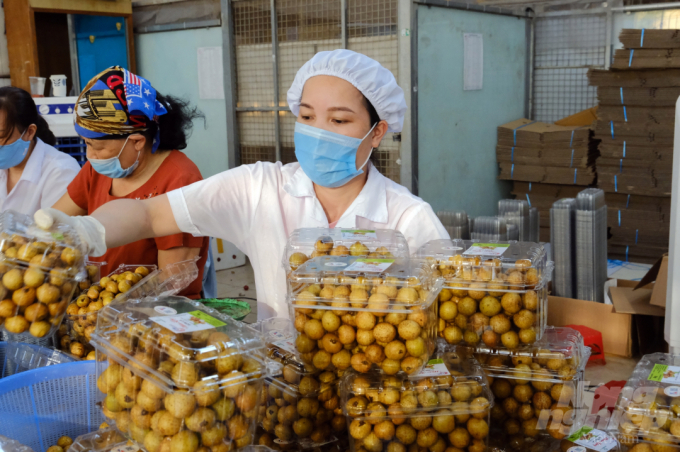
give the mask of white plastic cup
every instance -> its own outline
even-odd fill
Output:
[[[54,97],[66,97],[67,93],[67,89],[66,82],[67,77],[64,75],[51,75],[50,79],[52,83],[52,92]]]
[[[32,97],[44,97],[46,78],[42,77],[34,77],[29,77],[31,93]]]

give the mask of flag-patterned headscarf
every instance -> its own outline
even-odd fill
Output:
[[[119,66],[113,66],[99,74],[89,81],[77,100],[74,113],[75,119],[75,127],[78,134],[86,138],[98,138],[119,135],[125,136],[130,134],[144,132],[149,129],[153,122],[158,122],[158,117],[167,113],[166,108],[156,100],[156,91],[147,80],[134,74]],[[160,143],[160,135],[158,127],[152,146],[152,152],[156,151]]]

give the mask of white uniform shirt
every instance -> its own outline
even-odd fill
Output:
[[[305,174],[298,163],[287,164],[259,162],[255,164],[241,166],[188,186],[169,192],[168,196],[176,222],[183,232],[222,238],[233,243],[250,258],[254,271],[258,303],[258,320],[273,317],[290,317],[286,301],[286,275],[282,262],[288,236],[297,228],[329,227],[329,223],[314,190],[312,181]],[[407,240],[412,254],[427,241],[449,237],[428,203],[413,195],[404,187],[386,178],[370,164],[367,182],[361,192],[337,223],[336,227],[368,229],[395,229],[401,231]]]
[[[0,170],[0,211],[11,209],[31,216],[38,210],[42,208],[50,208],[66,193],[67,187],[79,172],[81,168],[74,158],[37,139],[34,149],[27,162],[20,179],[8,195],[7,186],[8,170]]]

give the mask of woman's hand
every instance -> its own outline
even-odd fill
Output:
[[[96,219],[89,216],[76,216],[72,217],[56,209],[49,208],[39,210],[33,215],[37,226],[44,230],[48,230],[56,223],[65,224],[71,226],[78,234],[86,254],[95,257],[101,256],[106,253],[107,248],[106,244],[105,227]]]

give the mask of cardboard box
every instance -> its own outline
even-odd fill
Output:
[[[665,254],[656,262],[648,272],[635,287],[636,290],[643,290],[642,288],[649,285],[654,281],[650,304],[656,306],[665,308],[666,304],[668,269],[668,254]]]
[[[598,107],[596,106],[590,108],[561,119],[555,122],[556,125],[565,126],[578,126],[576,127],[590,126],[597,118],[597,111]]]
[[[623,107],[619,105],[617,106],[601,106],[598,110],[597,115],[599,120],[608,121],[630,122],[634,123],[643,122],[651,122],[657,124],[664,124],[673,127],[675,119],[675,107],[638,107],[625,105],[625,112]]]
[[[638,354],[646,354],[666,350],[663,335],[665,309],[650,305],[650,301],[654,286],[647,285],[635,290],[637,283],[632,281],[617,280],[617,286],[610,289],[611,304],[549,296],[548,301],[548,325],[563,326],[571,324],[588,326],[602,333],[604,350],[608,354],[612,354],[630,358]]]
[[[647,97],[661,99],[665,96],[659,96],[653,91],[649,91],[662,87],[677,87],[680,76],[680,70],[667,70],[663,71],[655,70],[622,71],[615,71],[599,69],[589,69],[588,75],[591,86],[608,87],[615,89],[620,101],[620,88],[624,87],[624,100],[628,106],[631,92],[626,88],[637,88],[639,93],[648,92],[652,94]],[[673,102],[673,106],[679,94],[675,94]],[[598,97],[600,92],[598,88]]]

